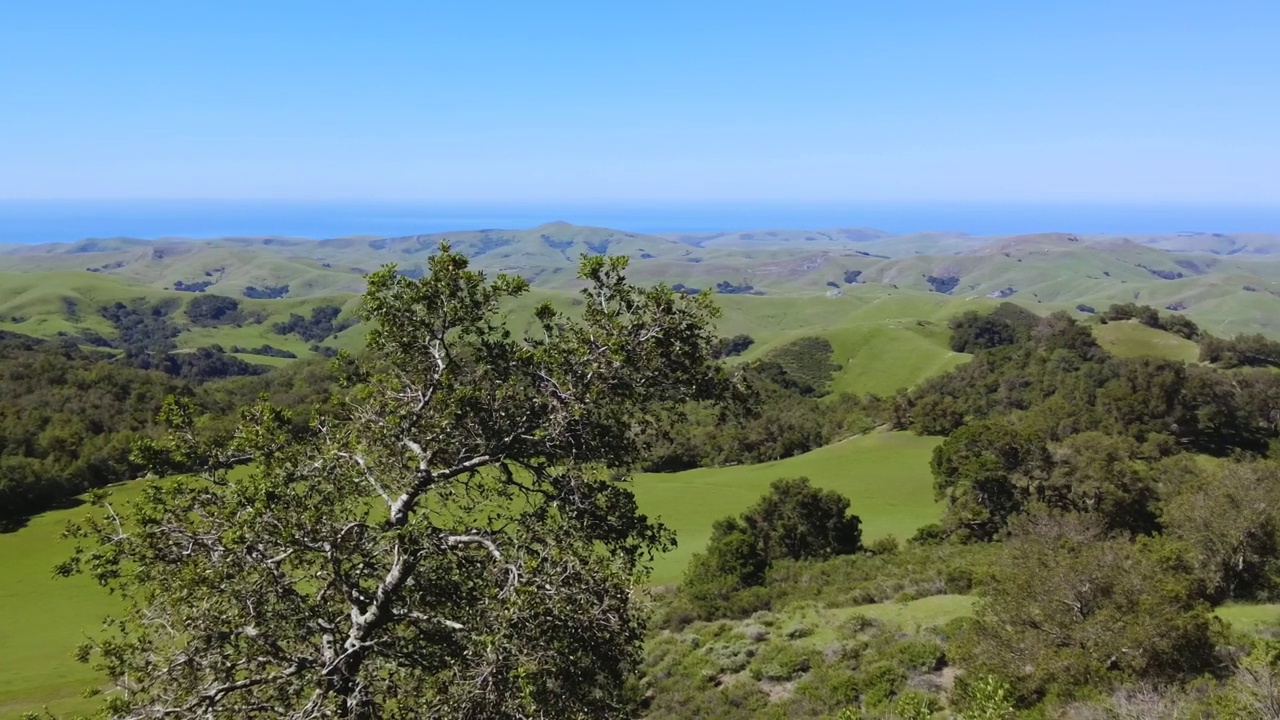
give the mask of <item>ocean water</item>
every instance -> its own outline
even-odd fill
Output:
[[[998,235],[1054,231],[1084,233],[1133,234],[1188,232],[1280,232],[1280,207],[1187,205],[911,204],[627,204],[444,204],[397,202],[305,201],[0,201],[0,244],[70,242],[88,238],[125,237],[147,238],[172,237],[278,236],[328,238],[356,235],[391,236],[488,228],[527,228],[555,220],[639,232],[700,232],[778,228],[813,229],[840,227],[871,227],[897,233],[933,230],[960,231],[976,235]]]

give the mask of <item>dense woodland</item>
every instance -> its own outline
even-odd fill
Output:
[[[143,467],[132,458],[132,446],[139,438],[156,435],[158,414],[167,395],[190,397],[201,408],[226,417],[222,430],[228,428],[240,409],[264,393],[286,406],[304,408],[328,395],[334,379],[326,363],[303,362],[269,373],[212,347],[191,352],[116,356],[98,351],[82,349],[72,340],[46,341],[9,333],[0,334],[0,528],[17,524],[30,514],[66,503],[85,490],[137,477]],[[216,422],[207,430],[218,431]]]

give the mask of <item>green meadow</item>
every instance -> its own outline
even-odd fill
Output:
[[[1096,325],[1092,328],[1095,336],[1102,347],[1113,354],[1122,357],[1158,357],[1188,363],[1196,363],[1199,357],[1199,346],[1194,342],[1173,334],[1143,325],[1135,321],[1123,321]]]
[[[862,518],[864,541],[892,534],[904,540],[922,525],[937,521],[942,508],[935,503],[928,463],[932,449],[940,440],[906,433],[873,433],[780,461],[754,465],[696,469],[678,473],[637,475],[633,487],[642,510],[676,531],[679,547],[657,560],[653,581],[660,584],[677,582],[690,557],[707,545],[713,520],[742,512],[763,495],[774,478],[807,476],[819,487],[836,490],[851,499],[851,511]]]
[[[82,517],[93,508],[86,506],[49,512],[32,518],[26,526],[14,532],[0,534],[0,566],[5,578],[0,584],[0,612],[9,620],[0,626],[0,718],[9,718],[47,706],[56,715],[88,710],[94,703],[81,697],[81,692],[101,681],[89,666],[74,661],[73,652],[89,633],[97,630],[103,617],[112,610],[115,600],[87,577],[55,578],[52,568],[71,553],[71,543],[58,540],[68,521]],[[122,484],[112,491],[115,502],[126,501],[136,494],[139,484]]]

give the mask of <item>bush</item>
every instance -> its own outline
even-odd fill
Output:
[[[892,535],[887,535],[873,541],[866,546],[866,550],[873,555],[890,555],[898,552],[900,548],[900,544],[897,538]]]
[[[907,681],[907,674],[894,664],[890,662],[881,661],[874,664],[859,673],[858,682],[862,692],[864,705],[870,708],[886,707],[904,689]]]
[[[826,664],[815,668],[796,685],[795,693],[799,697],[835,708],[858,706],[862,695],[862,688],[858,674],[850,669],[836,665]]]
[[[1032,702],[1050,693],[1065,697],[1117,681],[1174,682],[1207,671],[1215,661],[1208,608],[1199,598],[1197,581],[1180,557],[1162,541],[1103,539],[1103,526],[1090,516],[1053,516],[1037,513],[1007,544],[1003,560],[985,589],[983,603],[953,649],[960,666],[977,673],[995,675],[1011,681],[1021,700]]]
[[[917,691],[910,690],[899,695],[892,705],[893,715],[899,720],[928,720],[942,708],[936,697]]]
[[[758,680],[783,681],[790,680],[806,672],[812,667],[814,659],[813,651],[793,643],[782,641],[775,641],[763,645],[752,659],[749,671],[752,677]]]
[[[778,560],[820,558],[855,552],[860,548],[860,519],[846,512],[850,501],[837,493],[813,488],[807,478],[776,480],[766,495],[739,518],[723,518],[713,524],[712,535],[705,552],[695,555],[686,571],[681,591],[701,618],[732,617],[769,606],[766,592],[748,593],[742,591],[763,586],[769,565]]]

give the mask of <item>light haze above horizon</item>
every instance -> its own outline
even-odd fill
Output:
[[[1280,206],[1280,146],[1275,128],[1280,109],[1279,4],[1252,0],[1224,3],[1084,0],[1054,4],[988,0],[884,2],[478,3],[436,2],[7,3],[0,11],[0,200],[64,198],[125,199],[387,199],[498,203],[786,202],[1187,203]]]

